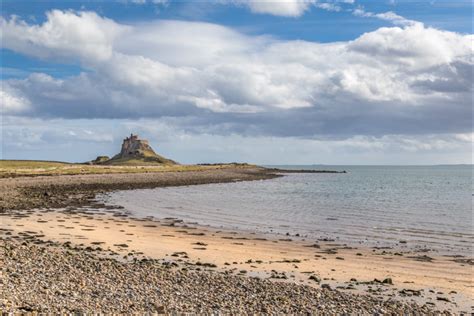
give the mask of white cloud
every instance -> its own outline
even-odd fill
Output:
[[[391,11],[386,12],[382,13],[377,13],[366,11],[361,7],[360,7],[353,10],[353,15],[360,17],[366,17],[375,18],[391,22],[395,25],[406,26],[421,25],[422,23],[413,20],[407,19]]]
[[[342,9],[340,6],[333,3],[316,3],[315,6],[321,9],[325,9],[323,10],[338,12],[342,10]]]
[[[351,12],[354,16],[366,18],[374,18],[390,22],[394,25],[403,26],[410,26],[423,23],[417,21],[408,19],[391,11],[378,13],[367,11],[361,6],[354,8],[355,0],[270,0],[221,0],[217,2],[227,4],[229,3],[242,6],[247,6],[251,12],[258,14],[266,14],[284,17],[299,17],[314,7],[328,11],[337,12],[343,11],[343,8],[347,8],[347,12]]]
[[[337,12],[343,10],[339,4],[353,4],[355,0],[330,0],[326,1],[314,0],[221,0],[220,3],[230,3],[242,6],[247,6],[251,12],[258,14],[266,14],[285,17],[300,17],[306,12],[310,10],[313,6],[320,9]]]
[[[264,14],[269,14],[278,16],[295,17],[301,16],[305,11],[309,9],[310,5],[316,2],[316,0],[237,0],[236,3],[247,5],[253,13]]]
[[[23,96],[13,89],[6,87],[1,86],[0,91],[0,95],[1,107],[2,115],[15,114],[20,114],[29,110],[31,105],[29,100]]]
[[[93,12],[78,12],[54,10],[47,13],[47,21],[40,26],[36,25],[29,25],[15,17],[7,20],[0,16],[0,26],[2,30],[0,37],[3,46],[7,46],[8,48],[24,54],[42,58],[63,58],[65,59],[78,58],[84,61],[92,60],[97,61],[102,61],[108,59],[112,54],[112,43],[117,37],[127,30],[127,26],[118,24],[109,19],[101,17]]]
[[[458,140],[469,143],[472,143],[473,147],[474,145],[474,133],[466,133],[462,134],[455,134],[454,138],[455,137]]]
[[[159,20],[154,22],[137,25],[134,30],[115,42],[115,50],[128,55],[141,56],[160,61],[173,66],[187,66],[191,67],[214,64],[225,59],[228,62],[233,60],[239,61],[244,57],[257,53],[273,40],[269,37],[258,36],[250,37],[223,26],[201,22],[191,22],[171,20]]]
[[[394,134],[406,131],[420,133],[447,132],[464,133],[469,125],[465,118],[470,116],[472,97],[472,36],[443,31],[416,24],[400,27],[382,28],[363,35],[353,41],[326,44],[304,41],[285,41],[263,36],[250,36],[220,25],[196,22],[168,21],[123,25],[89,12],[70,12],[52,11],[43,25],[29,25],[17,19],[1,20],[4,47],[25,54],[54,60],[61,58],[71,63],[77,62],[89,71],[61,80],[42,74],[34,74],[23,80],[5,80],[3,91],[15,91],[29,107],[23,107],[21,114],[33,116],[79,118],[172,117],[193,118],[179,122],[191,129],[220,133],[238,132],[310,137],[315,135]]]
[[[381,28],[374,32],[364,34],[354,41],[349,44],[350,49],[367,55],[373,58],[377,62],[381,62],[387,64],[391,64],[399,69],[408,72],[419,71],[424,73],[420,76],[433,75],[431,67],[452,64],[455,60],[471,63],[472,59],[471,52],[472,46],[471,42],[474,37],[471,35],[462,35],[451,32],[425,27],[419,23],[411,26],[403,28],[394,27],[390,28]]]

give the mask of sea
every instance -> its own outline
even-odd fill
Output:
[[[104,195],[101,199],[110,204],[123,206],[128,213],[136,217],[153,217],[157,219],[171,217],[181,219],[189,223],[224,229],[303,238],[310,240],[332,240],[350,245],[365,245],[373,247],[386,247],[405,246],[447,254],[465,255],[472,256],[474,236],[473,227],[473,183],[474,167],[470,165],[410,166],[270,166],[289,169],[328,170],[344,171],[348,173],[309,173],[287,174],[282,177],[269,180],[136,190],[131,195],[129,191],[118,191]]]

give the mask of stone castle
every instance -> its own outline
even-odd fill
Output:
[[[131,134],[130,137],[126,137],[123,141],[120,153],[115,157],[118,158],[139,157],[143,157],[149,155],[157,155],[153,150],[149,144],[147,140],[138,139],[138,135]]]

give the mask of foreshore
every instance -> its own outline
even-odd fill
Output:
[[[174,171],[165,169],[161,172],[156,172],[141,171],[129,172],[117,173],[117,168],[111,169],[114,173],[82,174],[39,175],[31,176],[25,176],[20,173],[16,173],[11,177],[0,178],[0,212],[5,212],[11,210],[26,210],[34,208],[56,208],[72,206],[84,206],[93,201],[96,194],[117,190],[126,190],[172,186],[177,186],[244,181],[272,179],[281,175],[274,170],[248,165],[223,165],[221,166],[199,166],[195,169],[185,168]],[[102,167],[101,171],[108,171],[107,167]]]
[[[1,309],[7,312],[25,312],[30,311],[58,313],[77,312],[131,313],[260,313],[283,314],[291,313],[428,314],[471,312],[472,278],[472,263],[462,258],[438,257],[414,251],[399,252],[395,249],[358,248],[325,240],[308,240],[295,236],[263,236],[250,233],[225,231],[185,223],[176,218],[160,219],[131,218],[117,207],[98,203],[94,198],[96,194],[110,191],[167,186],[270,179],[281,175],[275,171],[251,166],[236,166],[210,170],[177,172],[0,178],[0,195],[2,255],[4,270]]]

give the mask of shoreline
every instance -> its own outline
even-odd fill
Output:
[[[157,219],[169,217],[175,217],[186,222],[206,228],[230,231],[235,230],[245,234],[252,233],[270,236],[281,236],[278,238],[290,238],[314,240],[331,240],[337,243],[344,243],[351,246],[378,249],[402,253],[409,251],[421,252],[431,256],[452,256],[458,258],[471,258],[472,265],[472,248],[467,241],[456,233],[447,236],[444,231],[439,231],[440,237],[446,236],[453,238],[458,236],[459,240],[456,245],[446,241],[433,240],[424,240],[410,236],[410,234],[424,233],[423,229],[410,228],[402,229],[380,228],[376,231],[369,231],[372,226],[366,226],[366,230],[362,231],[360,226],[356,226],[354,231],[346,222],[341,223],[337,217],[329,212],[320,218],[320,222],[326,226],[311,225],[301,221],[281,222],[281,216],[277,217],[275,222],[271,217],[263,217],[257,213],[255,217],[248,217],[239,213],[239,208],[248,215],[249,198],[253,201],[250,205],[256,213],[262,210],[268,213],[269,209],[263,201],[255,205],[255,195],[251,196],[252,192],[247,196],[242,188],[259,190],[267,185],[265,180],[254,183],[206,184],[199,188],[191,187],[159,188],[153,189],[136,189],[131,197],[126,189],[97,195],[97,201],[111,206],[115,206],[128,212],[130,216],[143,218],[151,216]],[[282,178],[269,180],[268,186],[286,180]],[[286,210],[274,206],[275,214]],[[223,199],[219,199],[221,193],[227,196]],[[146,201],[151,207],[140,201]],[[237,205],[235,201],[243,201]],[[211,203],[202,202],[215,200]],[[201,198],[202,193],[207,198]],[[194,202],[195,197],[200,200]]]
[[[247,165],[225,165],[227,166],[207,168],[201,170],[149,172],[123,173],[82,174],[66,175],[43,175],[0,178],[0,214],[12,210],[26,210],[41,207],[47,207],[58,208],[72,206],[80,207],[95,203],[94,199],[96,194],[119,190],[126,190],[150,188],[232,182],[243,181],[264,180],[279,177],[283,175],[262,167]]]
[[[368,303],[375,299],[378,303],[367,309],[349,309],[345,311],[376,312],[375,306],[385,306],[382,310],[390,311],[384,302],[400,301],[403,306],[391,311],[406,310],[410,306],[412,312],[425,313],[437,310],[449,310],[455,313],[472,311],[466,300],[472,292],[472,267],[467,264],[454,263],[452,258],[432,257],[431,262],[424,261],[426,254],[397,255],[394,250],[353,247],[328,241],[302,240],[265,236],[239,231],[227,231],[184,223],[178,219],[141,219],[128,216],[115,207],[94,201],[95,193],[112,191],[119,187],[133,188],[152,185],[163,186],[169,184],[182,185],[264,179],[279,176],[259,168],[247,168],[199,173],[164,174],[134,178],[129,175],[114,178],[99,176],[101,181],[97,184],[97,176],[89,178],[83,188],[77,188],[86,177],[51,182],[41,178],[35,181],[24,181],[12,180],[15,188],[26,186],[26,196],[36,197],[47,188],[50,193],[28,204],[28,209],[2,210],[2,239],[7,248],[18,242],[25,247],[46,247],[50,249],[76,249],[79,256],[86,255],[125,263],[147,261],[158,262],[160,266],[170,266],[172,270],[186,269],[200,277],[205,273],[224,275],[234,280],[252,280],[256,277],[263,282],[267,281],[285,291],[297,284],[299,290],[325,297],[328,291],[333,295],[342,295],[345,300],[361,300],[360,295],[370,295],[372,299],[364,298]],[[338,301],[333,301],[334,309],[321,309],[330,312],[341,312],[345,310]],[[163,307],[167,311],[178,311],[172,307],[174,303]],[[290,312],[301,312],[306,309],[281,309]],[[34,210],[35,205],[47,204],[40,210]],[[308,303],[306,310],[319,310]],[[55,205],[61,205],[62,209],[47,209]],[[54,203],[43,203],[53,198]],[[12,279],[7,271],[7,280]],[[117,184],[118,179],[126,180]]]

